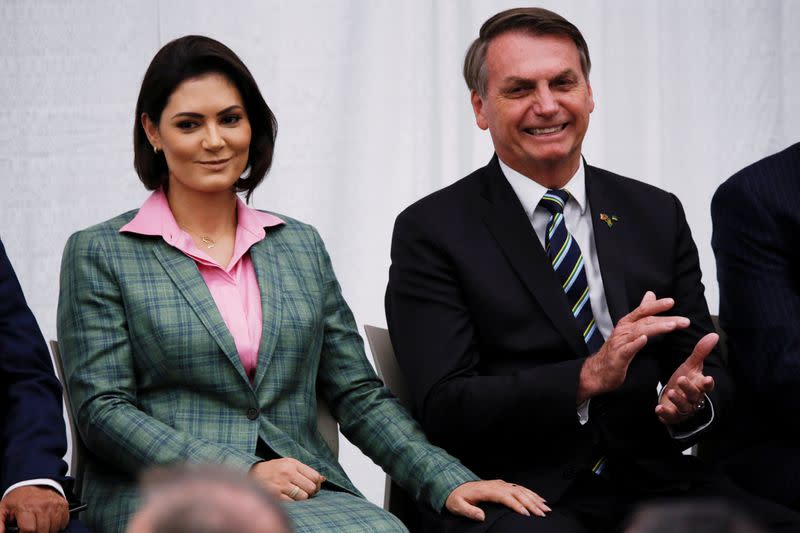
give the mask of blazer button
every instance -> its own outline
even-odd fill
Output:
[[[247,418],[250,420],[256,420],[259,416],[259,409],[255,408],[249,408],[246,413]]]
[[[573,479],[576,477],[577,473],[576,469],[572,466],[566,466],[562,472],[562,477],[565,479]]]

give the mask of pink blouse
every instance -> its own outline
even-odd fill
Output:
[[[194,260],[234,340],[242,363],[250,379],[254,378],[262,329],[262,318],[261,295],[254,267],[248,253],[251,246],[265,238],[264,228],[284,224],[279,217],[249,208],[242,200],[237,198],[237,226],[233,256],[228,267],[222,267],[203,250],[197,247],[189,234],[179,227],[169,207],[165,194],[159,189],[152,193],[129,223],[122,227],[119,231],[161,237],[169,244]]]

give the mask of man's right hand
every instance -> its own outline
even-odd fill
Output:
[[[252,466],[249,473],[257,482],[263,486],[277,498],[283,501],[304,500],[314,496],[320,489],[325,479],[319,472],[295,459],[291,458],[283,458],[256,463]]]
[[[5,522],[11,518],[15,518],[20,533],[56,533],[64,529],[69,524],[69,516],[67,500],[53,488],[29,485],[19,487],[9,492],[0,503],[0,533],[5,532]]]
[[[674,306],[674,300],[670,298],[657,299],[653,291],[647,291],[638,307],[619,321],[609,337],[598,352],[586,359],[581,370],[576,402],[578,406],[588,399],[596,395],[614,390],[621,386],[625,379],[630,364],[634,357],[646,344],[649,337],[688,327],[690,323],[689,318],[677,316],[653,316],[667,311]]]

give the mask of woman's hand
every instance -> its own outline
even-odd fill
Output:
[[[482,481],[465,482],[451,492],[446,501],[445,506],[451,512],[478,521],[483,521],[485,517],[485,512],[474,504],[482,502],[492,502],[504,505],[520,514],[528,516],[532,514],[543,517],[550,509],[541,496],[523,486],[511,484],[501,480]]]
[[[292,458],[282,458],[257,463],[252,466],[249,473],[260,484],[282,501],[305,500],[315,495],[320,489],[326,478],[312,468]]]

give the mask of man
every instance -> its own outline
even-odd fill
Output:
[[[69,492],[72,480],[66,477],[67,466],[62,458],[66,451],[66,438],[62,412],[61,387],[54,373],[47,348],[33,316],[25,301],[23,293],[0,241],[0,422],[0,495],[0,533],[5,533],[7,524],[15,522],[20,532],[52,533],[58,531],[83,532],[87,530],[76,520],[70,521],[66,496]]]
[[[588,47],[577,28],[560,16],[544,9],[526,8],[500,12],[485,23],[466,56],[464,70],[478,127],[490,132],[497,154],[486,167],[414,204],[397,217],[385,307],[392,340],[411,393],[416,413],[430,437],[483,477],[500,477],[526,486],[544,496],[552,510],[545,518],[512,516],[495,507],[477,529],[496,531],[575,532],[615,530],[633,503],[651,497],[723,495],[747,498],[696,460],[681,453],[724,416],[730,397],[729,380],[714,349],[716,341],[704,296],[697,254],[681,205],[672,194],[583,163],[580,150],[593,108]],[[441,526],[462,530],[470,525],[455,521]]]
[[[144,504],[128,524],[127,533],[224,533],[230,532],[247,533],[289,533],[291,529],[287,516],[265,489],[243,475],[214,467],[182,466],[164,470],[154,470],[146,474],[143,484],[144,492]]]
[[[740,171],[720,186],[713,199],[711,209],[714,229],[712,243],[716,256],[720,296],[720,322],[728,337],[729,365],[737,386],[738,423],[734,449],[724,462],[726,470],[734,481],[758,494],[800,511],[800,395],[797,391],[800,386],[800,253],[797,246],[800,229],[800,142]]]

